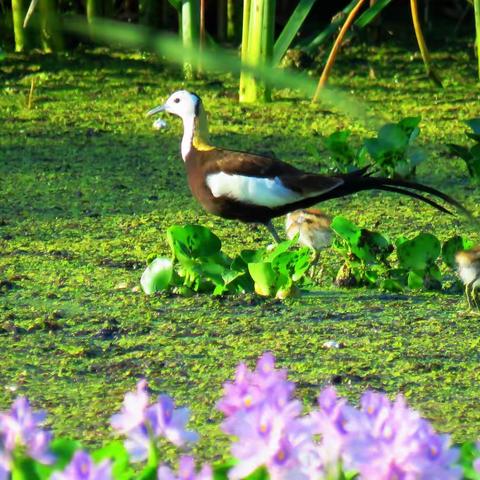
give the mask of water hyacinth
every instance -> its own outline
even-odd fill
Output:
[[[462,469],[457,465],[458,451],[450,446],[449,436],[437,434],[429,423],[408,406],[401,395],[392,403],[384,394],[368,392],[363,395],[360,409],[355,408],[337,396],[335,389],[327,387],[318,396],[318,408],[306,416],[301,416],[301,404],[292,398],[294,387],[286,378],[286,370],[275,370],[275,362],[272,354],[266,354],[258,361],[255,371],[250,371],[243,363],[238,366],[234,382],[227,382],[224,386],[224,395],[217,407],[227,415],[222,425],[223,430],[237,439],[232,446],[232,452],[238,462],[228,474],[231,479],[244,478],[263,465],[272,479],[307,479],[340,478],[345,468],[358,472],[360,479],[390,480],[394,479],[417,480],[429,479],[442,480],[453,480],[462,478]]]
[[[112,468],[110,460],[105,460],[96,466],[87,452],[81,451],[77,451],[68,465],[63,472],[56,472],[52,475],[51,480],[112,480]]]
[[[300,418],[302,407],[300,402],[293,399],[294,385],[288,381],[286,370],[275,370],[275,360],[272,354],[267,352],[259,360],[253,373],[243,364],[238,365],[235,382],[226,382],[224,389],[225,394],[218,404],[218,408],[228,416],[222,425],[223,431],[238,438],[232,446],[232,453],[238,462],[230,472],[229,477],[233,479],[244,478],[263,465],[267,468],[270,478],[282,478],[286,472],[299,472],[302,466],[302,457],[306,461],[312,457],[303,454],[303,450],[312,449],[312,437],[309,425]]]
[[[213,480],[213,473],[211,467],[207,464],[203,466],[199,472],[196,472],[194,458],[190,456],[181,456],[179,460],[179,466],[178,473],[176,473],[166,465],[161,465],[158,470],[157,475],[157,480]]]
[[[17,449],[21,449],[25,454],[41,463],[48,464],[53,463],[55,459],[50,450],[50,444],[52,437],[51,433],[41,428],[40,425],[45,418],[45,412],[33,412],[29,402],[25,397],[19,397],[13,403],[10,411],[0,413],[0,480],[3,478],[8,478],[8,473],[11,469],[12,455]]]
[[[119,432],[127,436],[125,446],[132,461],[137,462],[147,459],[152,450],[156,451],[158,438],[164,438],[177,446],[182,446],[187,443],[196,441],[198,436],[195,432],[187,431],[186,427],[190,414],[188,408],[176,408],[173,400],[168,395],[160,395],[157,402],[149,404],[150,400],[145,379],[137,384],[137,392],[129,392],[125,396],[121,412],[111,417],[111,426]]]

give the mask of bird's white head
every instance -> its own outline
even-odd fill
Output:
[[[163,105],[156,107],[148,112],[147,115],[153,115],[164,111],[168,113],[176,115],[180,117],[184,120],[197,117],[201,114],[202,103],[200,97],[193,93],[183,90],[179,90],[170,95],[166,102]]]

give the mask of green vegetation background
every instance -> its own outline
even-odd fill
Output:
[[[167,392],[192,409],[194,426],[203,436],[196,449],[201,457],[218,457],[225,440],[216,427],[222,418],[214,406],[225,380],[232,377],[235,365],[242,360],[253,362],[264,350],[274,351],[280,365],[288,368],[302,399],[311,406],[320,388],[330,383],[355,402],[366,387],[402,394],[441,430],[452,432],[456,441],[479,437],[480,319],[465,313],[465,300],[454,286],[443,293],[390,294],[363,289],[341,290],[331,286],[339,262],[331,252],[324,256],[325,274],[318,291],[282,302],[249,296],[229,298],[146,296],[135,289],[149,256],[168,253],[164,230],[172,224],[198,223],[210,227],[221,239],[228,254],[271,242],[265,229],[217,219],[204,213],[190,196],[179,151],[180,121],[169,117],[169,129],[155,132],[144,112],[163,101],[170,92],[185,86],[201,95],[208,111],[214,143],[238,149],[275,152],[279,157],[311,171],[320,170],[306,148],[309,144],[321,149],[320,135],[349,127],[357,139],[374,134],[342,115],[304,101],[289,91],[276,92],[276,102],[265,106],[241,106],[236,102],[237,80],[226,75],[183,84],[181,73],[145,55],[113,53],[99,49],[60,57],[9,55],[0,67],[0,408],[6,408],[17,394],[27,394],[37,408],[47,409],[55,433],[97,444],[111,434],[107,420],[139,377],[146,376],[155,392]],[[419,168],[418,179],[448,192],[479,215],[480,190],[470,185],[463,162],[448,155],[445,142],[465,143],[463,120],[480,115],[473,51],[463,42],[452,42],[449,49],[433,55],[445,80],[445,90],[436,89],[425,79],[420,58],[397,47],[351,48],[344,52],[334,70],[334,82],[368,105],[367,114],[381,122],[418,114],[423,117],[420,141],[429,153],[429,160]],[[444,240],[457,233],[479,240],[478,235],[459,219],[442,215],[428,206],[392,194],[364,193],[355,197],[328,202],[323,208],[331,215],[340,214],[363,226],[393,236],[429,231]],[[343,343],[346,348],[326,350],[321,346],[330,339]],[[36,83],[31,110],[26,107],[32,76]],[[368,74],[373,66],[376,78]]]

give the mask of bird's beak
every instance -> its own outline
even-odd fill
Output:
[[[165,105],[161,105],[154,108],[147,112],[146,116],[151,116],[155,114],[159,113],[166,110],[166,106]]]

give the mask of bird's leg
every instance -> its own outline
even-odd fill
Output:
[[[318,261],[320,256],[318,251],[314,250],[312,250],[314,255],[313,256],[311,264],[309,271],[310,273],[310,277],[313,279],[317,274],[316,270],[317,270]],[[319,273],[320,277],[323,271],[323,268],[322,267]]]
[[[271,220],[264,224],[273,237],[276,243],[281,243],[281,240]]]
[[[479,311],[480,310],[478,302],[478,297],[477,288],[475,285],[475,284],[480,278],[480,276],[476,278],[472,284],[471,290],[472,300],[473,304],[474,304],[477,311]]]
[[[471,310],[472,308],[472,304],[470,296],[470,287],[471,283],[467,283],[465,286],[465,294],[468,304],[469,309]]]

